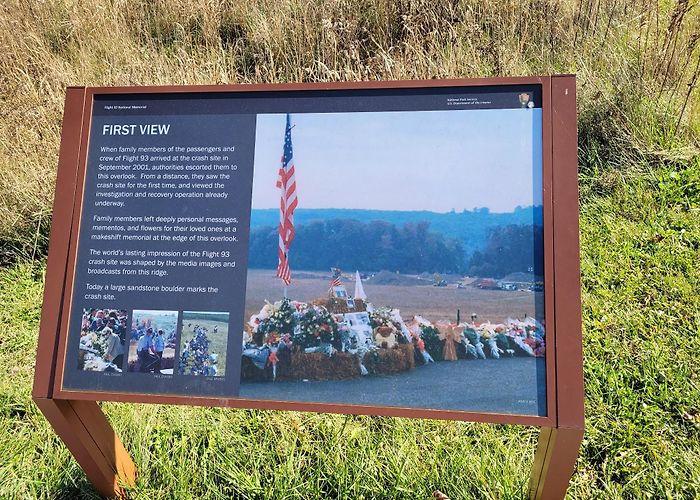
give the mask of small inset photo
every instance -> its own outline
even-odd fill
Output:
[[[161,310],[133,310],[132,315],[132,326],[130,336],[128,363],[128,372],[150,373],[172,375],[174,370],[175,354],[177,343],[177,328],[178,312]]]
[[[223,377],[225,375],[229,320],[229,312],[206,312],[184,311],[181,320],[182,328],[178,374],[183,375],[194,375]]]
[[[81,325],[81,334],[79,344],[78,369],[84,371],[111,372],[121,372],[127,334],[127,310],[104,308],[87,308],[83,310]]]

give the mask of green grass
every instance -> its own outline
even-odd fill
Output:
[[[584,321],[584,355],[587,423],[584,441],[570,489],[570,498],[694,498],[700,496],[700,294],[700,227],[699,162],[675,168],[640,171],[633,177],[613,176],[604,189],[592,182],[582,180],[581,230]],[[129,494],[135,498],[428,498],[436,487],[456,498],[523,498],[537,434],[533,428],[448,422],[245,410],[174,407],[104,403],[103,407],[139,467],[137,485]],[[23,263],[0,272],[0,324],[4,325],[0,354],[0,497],[90,497],[95,495],[79,468],[29,398],[42,288],[42,263]]]

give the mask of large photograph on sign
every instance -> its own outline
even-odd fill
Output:
[[[257,115],[245,317],[242,340],[240,397],[249,399],[351,404],[546,416],[545,364],[547,345],[544,311],[544,269],[542,175],[542,111],[530,93],[520,93],[503,109],[465,109],[456,103],[454,109],[349,113],[278,113]]]

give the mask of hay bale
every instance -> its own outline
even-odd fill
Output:
[[[360,371],[357,358],[352,354],[338,352],[331,357],[327,357],[324,353],[313,353],[295,352],[291,354],[291,362],[289,378],[296,379],[321,380],[335,380],[355,378],[360,376]]]
[[[380,349],[366,354],[364,364],[370,372],[375,373],[387,374],[396,373],[409,370],[415,368],[414,347],[412,344],[401,344],[391,349]]]
[[[352,312],[365,312],[366,310],[366,305],[363,299],[356,298],[358,299],[354,299],[355,307]]]
[[[311,302],[314,305],[321,306],[327,309],[332,314],[343,314],[351,312],[362,312],[366,311],[366,305],[362,299],[354,299],[355,307],[349,310],[346,299],[341,299],[334,297],[327,297],[325,298],[320,298],[316,299]]]

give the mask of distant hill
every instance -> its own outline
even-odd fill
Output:
[[[491,228],[513,224],[519,225],[542,224],[542,206],[521,208],[517,207],[514,211],[505,213],[493,213],[484,208],[470,211],[439,213],[427,211],[398,211],[347,209],[297,209],[294,214],[296,226],[308,224],[315,221],[342,220],[354,220],[364,223],[375,221],[384,221],[400,227],[409,222],[425,221],[429,223],[430,231],[461,242],[467,257],[471,256],[475,251],[483,248]],[[251,216],[251,230],[277,226],[279,221],[279,209],[253,209]]]

